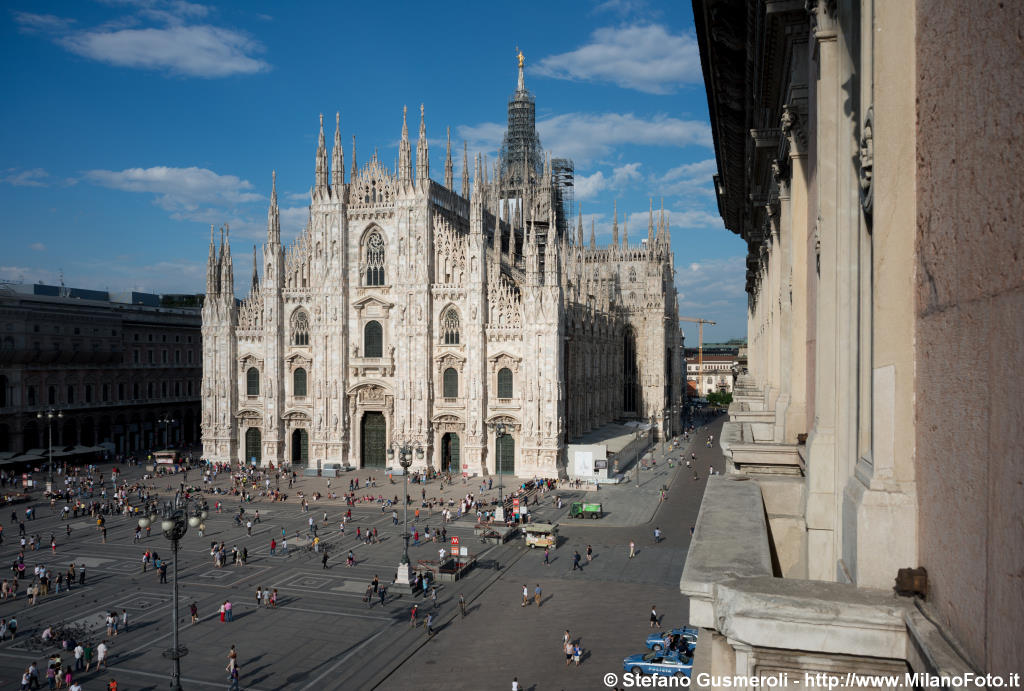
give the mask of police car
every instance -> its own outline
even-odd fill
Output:
[[[685,642],[686,646],[685,651],[691,655],[696,644],[698,632],[696,628],[690,627],[684,627],[665,632],[661,631],[649,634],[646,640],[646,648],[657,651],[669,648],[670,638],[673,636],[678,636],[680,643],[678,648],[683,649],[682,643]]]
[[[623,660],[623,669],[634,674],[685,677],[690,677],[692,666],[692,657],[680,654],[673,651],[655,651],[629,656]]]

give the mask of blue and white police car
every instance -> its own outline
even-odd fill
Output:
[[[692,668],[692,657],[672,651],[654,651],[646,653],[636,654],[623,659],[623,669],[634,674],[667,676],[690,677]]]

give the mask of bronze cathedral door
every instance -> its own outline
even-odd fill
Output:
[[[385,468],[386,462],[387,431],[385,418],[383,413],[375,411],[366,411],[363,417],[361,431],[361,465],[365,468]]]

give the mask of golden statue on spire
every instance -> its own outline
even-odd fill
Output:
[[[522,51],[517,48],[517,51],[518,65],[520,69],[523,68],[525,59],[523,54]]]

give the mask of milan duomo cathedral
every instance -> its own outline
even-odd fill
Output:
[[[508,105],[509,129],[493,170],[479,155],[471,167],[464,146],[461,189],[456,191],[449,138],[443,184],[430,178],[428,146],[422,107],[414,168],[405,115],[396,172],[374,157],[357,167],[354,137],[348,179],[337,125],[329,170],[322,116],[308,222],[292,245],[282,246],[275,180],[271,195],[266,242],[255,250],[251,291],[240,304],[235,298],[231,249],[223,230],[219,249],[211,233],[203,324],[203,451],[213,461],[320,467],[334,463],[359,468],[395,467],[387,451],[403,444],[423,450],[413,456],[413,468],[431,467],[441,472],[552,478],[565,476],[567,443],[605,423],[633,418],[653,422],[660,435],[670,432],[672,407],[681,401],[683,383],[673,257],[664,212],[650,212],[645,240],[631,246],[625,226],[621,242],[616,212],[611,246],[597,246],[592,223],[587,244],[581,216],[573,220],[571,163],[545,156],[535,132],[535,99],[525,88],[521,55],[517,88]]]

